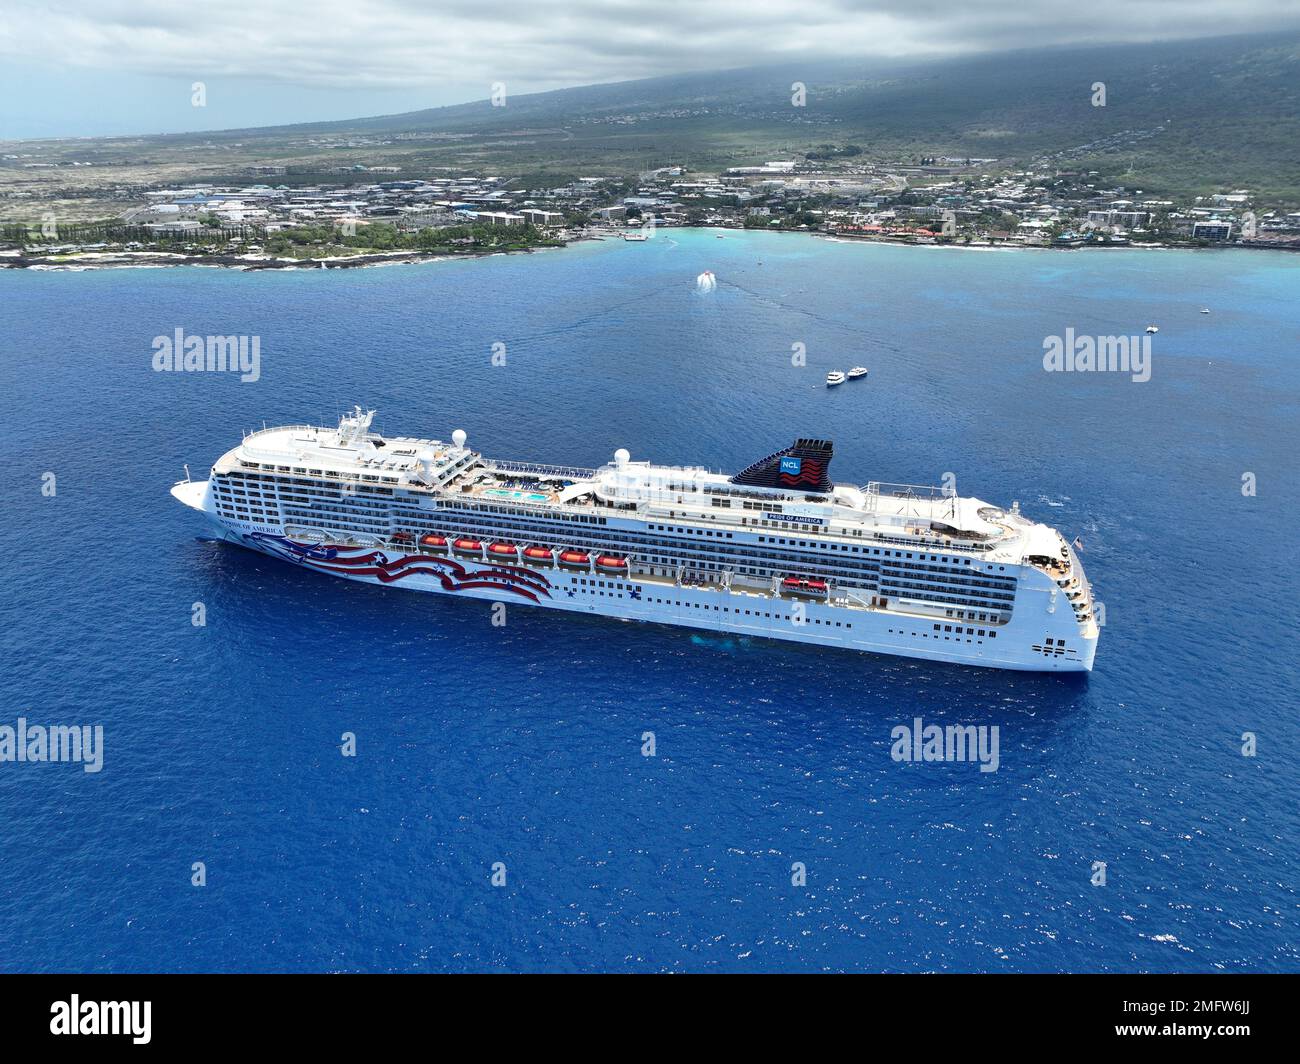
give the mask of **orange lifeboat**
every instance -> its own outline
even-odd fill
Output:
[[[391,537],[392,541],[398,543],[408,543],[412,542],[412,535],[408,532],[402,531],[392,532]]]
[[[500,557],[508,557],[512,558],[516,557],[517,547],[512,543],[499,541],[491,544],[488,549],[489,554]]]
[[[482,547],[481,541],[468,538],[459,538],[454,541],[453,546],[454,551],[462,554],[477,555],[481,553]]]
[[[554,560],[552,551],[548,548],[537,546],[532,546],[525,549],[524,553],[524,557],[529,560],[550,563]]]
[[[589,567],[590,561],[589,555],[583,552],[574,550],[566,550],[560,554],[559,558],[560,564],[572,568],[581,568],[585,569]]]
[[[628,558],[610,555],[599,555],[596,560],[596,567],[607,572],[626,572],[628,568]]]
[[[789,577],[782,580],[782,589],[787,592],[807,595],[822,596],[828,594],[828,585],[824,580]]]
[[[426,548],[438,550],[446,550],[447,546],[447,541],[444,536],[433,534],[422,535],[419,541],[420,545]]]

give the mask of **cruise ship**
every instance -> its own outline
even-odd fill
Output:
[[[453,431],[451,441],[383,436],[372,430],[374,412],[357,408],[333,428],[298,425],[253,431],[214,464],[207,480],[185,479],[172,487],[174,498],[203,514],[225,539],[302,567],[352,580],[488,600],[911,658],[1029,671],[1091,671],[1099,633],[1094,598],[1074,547],[1057,531],[1020,514],[946,489],[872,482],[859,486],[831,481],[832,442],[804,437],[733,475],[635,460],[622,448],[600,469],[492,459],[468,447],[464,430]]]

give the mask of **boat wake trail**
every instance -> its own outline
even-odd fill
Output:
[[[513,350],[527,350],[529,345],[575,332],[597,323],[622,309],[656,298],[677,285],[673,284],[664,284],[657,288],[632,298],[608,305],[576,319],[516,339],[510,344]]]
[[[720,281],[717,286],[723,288],[733,288],[767,306],[787,312],[796,314],[848,333],[868,339],[883,346],[881,338],[863,327],[815,313],[802,306],[774,298],[732,281]]]

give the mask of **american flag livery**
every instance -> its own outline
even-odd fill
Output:
[[[550,598],[551,582],[542,574],[524,567],[494,565],[468,566],[457,560],[419,554],[390,557],[388,553],[370,548],[304,543],[286,537],[254,532],[245,538],[282,557],[317,570],[356,577],[374,577],[384,584],[393,583],[417,573],[436,577],[445,591],[456,591],[478,588],[492,588],[537,602],[541,598]]]

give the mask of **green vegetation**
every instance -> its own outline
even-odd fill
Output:
[[[330,226],[302,226],[279,230],[267,236],[264,246],[268,254],[289,258],[313,258],[410,250],[414,251],[448,253],[525,250],[536,247],[559,246],[560,242],[532,226],[495,226],[480,224],[424,229],[414,232],[403,232],[390,224],[358,225],[352,235]]]
[[[788,230],[795,229],[816,229],[821,223],[821,216],[794,206],[785,212],[762,215],[749,215],[745,218],[744,227],[748,229]]]
[[[1044,49],[929,61],[842,61],[715,72],[514,96],[504,108],[477,103],[353,121],[172,136],[24,143],[24,155],[53,165],[31,170],[15,160],[0,161],[0,216],[36,219],[48,208],[61,218],[103,215],[131,200],[130,190],[199,180],[225,185],[336,185],[363,178],[367,166],[397,167],[400,178],[438,177],[452,172],[503,176],[512,188],[555,187],[580,175],[626,178],[672,164],[700,173],[800,155],[835,167],[902,166],[985,158],[990,172],[1029,168],[1094,173],[1098,185],[1181,199],[1239,188],[1251,188],[1256,203],[1300,209],[1300,37],[1292,33],[1203,40]],[[806,107],[792,107],[788,88],[795,79],[808,85]],[[1106,84],[1105,106],[1092,105],[1097,81]]]
[[[857,145],[851,144],[840,146],[832,144],[825,144],[804,153],[805,158],[810,161],[823,161],[856,157],[862,154],[863,149]]]
[[[91,221],[56,225],[50,228],[22,223],[8,223],[0,226],[0,244],[38,251],[44,248],[68,244],[84,245],[99,244],[115,247],[147,245],[157,250],[176,250],[188,245],[215,250],[228,244],[261,238],[265,235],[262,230],[249,226],[230,226],[219,222],[214,226],[205,223],[203,228],[192,233],[160,234],[140,226],[128,225],[119,219],[111,218]]]
[[[158,233],[112,220],[63,226],[54,233],[21,224],[0,225],[0,245],[17,246],[34,255],[65,245],[99,245],[105,250],[144,250],[193,255],[225,255],[245,252],[253,246],[276,258],[309,259],[406,251],[452,254],[529,250],[533,248],[562,246],[562,242],[534,226],[496,226],[480,224],[403,231],[388,223],[358,225],[352,233],[327,225],[304,225],[269,232],[257,227],[204,226],[190,233]]]

